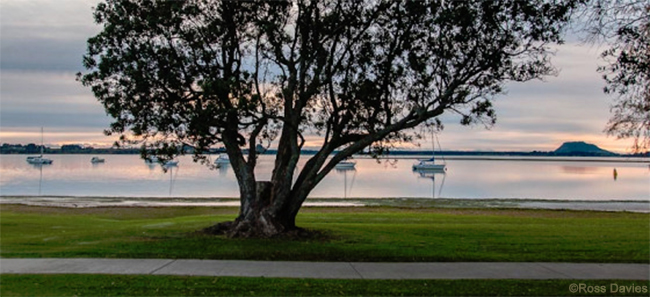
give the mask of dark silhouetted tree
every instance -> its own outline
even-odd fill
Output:
[[[600,55],[609,64],[598,68],[606,82],[605,93],[614,95],[615,99],[611,109],[612,115],[605,130],[609,135],[613,135],[619,138],[628,138],[634,141],[632,147],[633,151],[640,152],[650,150],[650,2],[646,0],[592,0],[584,7],[587,18],[585,28],[588,34],[587,39],[592,42],[606,42],[611,46]]]
[[[104,29],[89,40],[84,65],[90,72],[78,76],[83,85],[89,87],[115,121],[107,132],[121,135],[121,141],[142,144],[147,151],[167,159],[181,152],[182,145],[194,147],[194,160],[209,163],[204,151],[220,142],[225,146],[240,189],[240,214],[234,222],[223,223],[213,228],[234,236],[271,236],[296,230],[295,219],[303,203],[313,189],[339,162],[368,147],[376,156],[398,143],[414,141],[413,128],[424,125],[439,125],[438,117],[447,111],[460,114],[462,125],[477,122],[493,124],[496,118],[491,102],[495,95],[502,93],[504,82],[538,79],[553,72],[548,56],[548,44],[561,42],[561,32],[577,1],[513,0],[460,1],[325,0],[301,1],[201,1],[108,0],[95,8],[95,19]],[[270,181],[256,181],[257,144],[267,144],[277,141],[277,153]],[[321,136],[322,144],[315,156],[300,156],[307,134]],[[308,158],[299,171],[297,165],[301,157]]]

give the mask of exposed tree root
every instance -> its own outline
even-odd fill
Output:
[[[202,233],[212,235],[224,235],[230,238],[273,238],[295,240],[321,240],[329,238],[323,231],[311,230],[297,227],[272,233],[268,232],[263,232],[261,228],[254,228],[251,224],[245,223],[238,223],[235,221],[226,221],[214,225],[201,230]]]

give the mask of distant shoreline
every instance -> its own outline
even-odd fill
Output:
[[[499,153],[492,154],[478,153],[461,153],[455,154],[452,152],[436,153],[436,158],[440,160],[458,160],[481,161],[513,161],[536,162],[589,162],[612,163],[633,163],[642,164],[646,163],[650,166],[650,157],[640,156],[621,155],[611,156],[601,156],[587,155],[583,156],[575,155],[526,155],[516,154],[512,155]],[[396,154],[388,154],[377,157],[382,160],[396,159],[399,160],[408,160],[429,159],[431,156],[430,152],[418,152],[420,153]],[[139,155],[134,153],[45,153],[45,155]],[[373,158],[369,155],[362,154],[353,156],[357,159],[368,159]],[[34,154],[20,153],[0,154],[6,156],[12,155],[36,155]],[[314,155],[309,153],[303,153],[303,155],[308,156]],[[274,154],[260,154],[272,156]],[[218,154],[208,154],[212,156]]]
[[[614,156],[566,156],[532,156],[528,157],[512,156],[493,156],[471,155],[445,155],[439,158],[450,160],[466,160],[489,161],[529,161],[536,162],[534,161],[555,162],[592,162],[615,163],[648,163],[650,166],[650,158],[646,157]],[[422,156],[411,156],[399,155],[399,159],[422,159]],[[390,159],[391,155],[380,158],[382,159]],[[611,159],[603,159],[605,158],[613,158]],[[628,158],[636,158],[633,160]]]
[[[642,153],[620,154],[601,149],[594,145],[582,142],[564,142],[561,147],[553,151],[470,151],[444,150],[434,151],[437,156],[472,156],[493,157],[520,157],[524,159],[539,157],[614,157],[628,158],[632,157],[637,158],[650,158],[650,151]],[[75,144],[76,145],[64,145],[57,148],[47,147],[43,145],[36,145],[32,143],[25,145],[3,143],[0,147],[0,154],[39,154],[42,152],[46,154],[132,154],[140,155],[142,152],[141,148],[125,148],[123,147],[97,148]],[[428,156],[432,155],[432,150],[404,150],[397,149],[386,152],[382,157],[409,156],[415,157]],[[277,149],[260,147],[255,150],[261,155],[273,155],[277,154]],[[226,153],[225,148],[221,147],[207,149],[203,154],[221,154]],[[303,148],[300,152],[301,155],[313,155],[318,153],[318,149],[310,148]],[[187,146],[179,149],[184,154],[194,154],[195,150],[191,147]],[[363,151],[354,156],[371,156],[370,152]],[[248,155],[248,149],[243,149],[242,152]],[[334,154],[338,153],[338,150],[331,153]]]
[[[486,152],[478,151],[474,152],[464,151],[443,151],[434,153],[436,156],[446,158],[452,160],[459,160],[472,159],[479,160],[540,161],[545,161],[549,158],[556,158],[552,161],[578,161],[619,162],[650,162],[650,154],[603,155],[586,153],[582,154],[561,154],[550,152]],[[70,152],[66,152],[56,149],[48,149],[44,150],[44,154],[53,155],[140,155],[139,150],[126,150],[98,149]],[[388,159],[392,158],[405,159],[423,159],[431,156],[431,151],[397,151],[384,155],[378,157],[381,159]],[[40,152],[12,152],[0,151],[0,155],[36,155]],[[304,155],[315,155],[316,151],[305,150],[300,154]],[[368,154],[358,154],[354,157],[372,157]],[[275,155],[275,151],[259,154],[262,155]],[[207,155],[216,155],[224,152],[208,152]],[[619,159],[635,158],[638,160],[621,160]],[[560,159],[562,158],[585,158],[583,159]],[[609,160],[604,160],[599,158],[613,158]],[[191,155],[191,152],[187,152],[186,155]]]

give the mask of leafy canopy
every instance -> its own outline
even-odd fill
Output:
[[[106,0],[95,8],[95,21],[104,28],[99,34],[89,39],[83,65],[90,71],[79,75],[79,80],[92,91],[115,121],[107,132],[120,134],[124,143],[143,143],[153,153],[175,155],[184,144],[194,147],[197,160],[210,147],[220,143],[225,145],[241,186],[254,179],[256,144],[278,140],[278,152],[273,179],[275,186],[291,187],[294,170],[307,133],[321,135],[322,148],[300,173],[296,187],[308,180],[309,187],[292,193],[307,193],[339,161],[370,146],[377,154],[399,142],[412,141],[415,134],[406,131],[421,125],[441,125],[437,118],[446,111],[461,114],[461,124],[482,123],[492,125],[497,118],[491,102],[502,91],[505,82],[537,79],[555,72],[549,62],[548,44],[561,42],[561,32],[578,2],[566,0],[398,1],[389,0],[205,1]],[[325,160],[332,152],[338,152],[331,160]]]

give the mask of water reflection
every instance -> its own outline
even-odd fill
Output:
[[[562,166],[561,168],[564,173],[573,174],[593,174],[599,172],[598,168],[594,167],[580,166]]]
[[[43,175],[43,167],[47,167],[51,166],[51,163],[29,163],[33,168],[39,170],[39,174],[38,191],[38,196],[40,196],[42,195]]]
[[[441,193],[444,186],[445,181],[446,177],[446,169],[422,169],[420,170],[413,170],[413,172],[417,174],[419,178],[430,179],[432,183],[432,192],[431,197],[435,199],[436,198],[441,197]],[[436,175],[442,175],[442,179],[437,196],[436,194]]]
[[[335,172],[339,174],[343,174],[344,178],[344,185],[343,198],[347,198],[348,194],[351,193],[357,173],[357,171],[355,167],[343,166],[344,167],[335,168]],[[352,173],[351,181],[349,187],[348,186],[348,173]]]
[[[218,171],[220,176],[226,176],[228,172],[229,164],[216,164],[215,167]]]
[[[178,174],[178,166],[174,164],[175,165],[169,165],[165,166],[168,170],[167,174],[169,174],[169,196],[171,197],[172,195],[174,183]],[[175,169],[176,175],[174,175],[174,169]]]
[[[344,197],[385,197],[512,198],[605,200],[647,200],[650,193],[648,186],[650,173],[647,162],[630,163],[553,161],[481,160],[447,159],[448,167],[454,169],[447,172],[413,172],[412,167],[413,160],[402,159],[389,165],[385,162],[378,163],[373,159],[359,157],[354,171],[334,171],[323,179],[310,196],[315,198]],[[191,156],[179,157],[179,167],[164,171],[159,164],[146,164],[138,155],[104,155],[106,163],[98,166],[90,163],[88,155],[55,155],[53,165],[34,166],[26,163],[24,155],[0,155],[0,196],[29,195],[138,197],[239,197],[239,189],[236,178],[228,165],[211,170],[205,165],[192,162]],[[258,180],[270,180],[275,161],[272,155],[262,155],[259,160],[255,173]],[[298,167],[302,169],[308,157],[300,159]],[[618,173],[614,181],[614,167]]]

